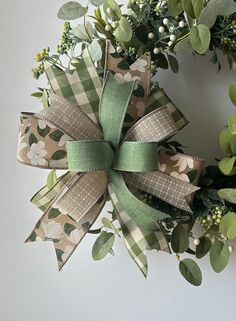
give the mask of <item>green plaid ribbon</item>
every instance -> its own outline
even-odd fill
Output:
[[[165,105],[172,116],[176,124],[179,129],[180,130],[188,124],[188,120],[185,117],[169,98],[162,88],[156,88],[154,92],[150,95],[149,100],[149,104],[147,109],[147,113]]]
[[[109,193],[115,212],[120,224],[124,238],[124,242],[128,251],[130,255],[141,271],[145,277],[147,277],[148,269],[147,255],[146,254],[147,250],[161,250],[170,253],[168,243],[158,223],[157,224],[157,230],[152,232],[153,231],[148,231],[143,228],[139,227],[129,216],[123,209],[114,192],[111,183],[108,188],[109,189]]]
[[[54,65],[49,65],[46,69],[46,74],[51,87],[54,92],[58,95],[68,99],[71,102],[80,106],[81,110],[86,114],[96,123],[99,123],[96,116],[98,115],[99,101],[101,94],[102,87],[102,83],[100,78],[89,55],[88,49],[84,49],[82,57],[79,63],[79,68],[74,70],[71,72],[65,72],[60,68]]]

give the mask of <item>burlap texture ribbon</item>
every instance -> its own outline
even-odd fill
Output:
[[[18,160],[26,164],[47,168],[67,168],[69,163],[69,170],[79,172],[79,174],[69,172],[62,177],[51,191],[47,191],[46,187],[34,197],[34,201],[41,209],[46,211],[29,238],[30,242],[38,237],[44,240],[53,240],[56,250],[60,269],[96,219],[106,201],[107,189],[110,180],[110,196],[115,207],[118,201],[126,214],[140,227],[151,231],[147,233],[161,233],[157,221],[168,216],[164,213],[160,212],[143,203],[130,192],[129,188],[138,189],[156,196],[167,202],[184,210],[192,211],[184,198],[196,191],[197,187],[172,175],[161,172],[158,168],[161,161],[160,155],[158,160],[157,149],[155,144],[174,135],[180,127],[174,119],[166,106],[155,109],[133,125],[122,138],[122,128],[128,105],[136,83],[132,80],[125,84],[118,84],[115,76],[109,74],[104,84],[100,100],[99,115],[93,99],[93,104],[87,104],[84,110],[76,105],[74,100],[60,89],[65,98],[51,93],[50,108],[42,111],[36,115],[23,114],[21,118],[21,129],[18,153]],[[86,53],[86,62],[91,74],[97,79],[88,57]],[[198,176],[203,162],[194,160],[196,163],[193,170],[197,170]],[[68,239],[72,240],[71,234],[76,236],[76,242],[72,244],[67,244]],[[161,247],[159,242],[159,249],[168,249],[167,243]],[[55,93],[55,80],[50,83]],[[148,106],[147,93],[144,98]],[[53,66],[53,74],[58,73]],[[63,75],[60,71],[60,80]],[[96,124],[100,122],[101,128]],[[114,201],[114,195],[118,198]],[[101,92],[99,88],[96,93]],[[67,75],[67,80],[71,77]],[[144,273],[140,265],[136,262]]]

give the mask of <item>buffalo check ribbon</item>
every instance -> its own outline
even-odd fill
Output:
[[[183,210],[192,212],[185,198],[193,193],[199,188],[159,170],[160,158],[158,160],[157,143],[174,135],[185,122],[185,117],[179,127],[171,114],[177,110],[173,104],[171,112],[166,105],[158,107],[137,121],[138,114],[132,127],[124,135],[122,130],[127,112],[132,104],[132,98],[135,94],[138,78],[125,83],[117,81],[114,72],[108,72],[103,86],[86,49],[83,55],[79,69],[69,73],[63,71],[56,66],[52,66],[47,69],[47,76],[53,92],[50,96],[50,107],[41,111],[37,114],[22,113],[21,118],[20,135],[18,149],[18,160],[25,164],[45,168],[64,169],[69,168],[69,172],[62,176],[49,191],[45,186],[32,198],[32,202],[45,212],[26,241],[45,240],[50,240],[54,242],[59,268],[61,269],[97,218],[105,203],[109,194],[118,217],[128,251],[143,273],[147,273],[146,249],[155,249],[168,251],[168,245],[157,221],[165,219],[168,215],[145,204],[133,194],[131,190],[140,190],[151,194]],[[145,95],[147,106],[153,105],[152,97],[147,98],[148,90]],[[149,64],[145,64],[146,69],[150,68]],[[129,72],[135,72],[134,67]]]

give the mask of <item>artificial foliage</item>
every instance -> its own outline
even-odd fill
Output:
[[[205,167],[202,158],[185,155],[187,151],[174,137],[175,133],[183,128],[189,122],[153,79],[159,68],[170,69],[176,74],[179,69],[178,58],[188,52],[197,55],[211,54],[211,62],[217,65],[216,71],[220,72],[222,59],[227,59],[229,68],[234,70],[236,65],[236,2],[232,0],[129,0],[125,5],[114,0],[89,0],[87,7],[76,1],[67,2],[58,10],[58,18],[64,20],[62,36],[55,52],[50,48],[45,48],[36,55],[37,66],[31,71],[36,79],[46,74],[49,85],[31,94],[40,100],[44,108],[37,114],[22,113],[18,151],[18,160],[24,164],[53,170],[48,175],[46,185],[34,195],[31,201],[44,212],[27,241],[50,240],[54,243],[59,269],[63,267],[83,238],[89,233],[97,235],[92,251],[92,258],[97,261],[114,254],[113,246],[115,241],[122,237],[129,253],[145,277],[148,271],[147,250],[162,251],[175,255],[179,265],[179,271],[186,280],[197,287],[202,283],[202,275],[198,261],[207,255],[213,270],[219,274],[227,265],[233,248],[231,242],[236,236],[236,114],[229,115],[227,124],[220,132],[219,143],[226,156],[214,165]],[[113,210],[104,217],[99,216],[101,226],[95,230],[92,226],[107,201],[112,202]],[[229,87],[229,102],[236,106],[236,83]],[[62,177],[57,177],[56,169],[69,169]]]

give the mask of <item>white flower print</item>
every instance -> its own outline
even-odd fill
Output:
[[[78,243],[80,240],[82,235],[81,231],[77,230],[79,229],[74,229],[76,230],[73,230],[70,234],[69,238],[72,243],[77,244],[78,244]]]
[[[174,161],[178,161],[177,162],[173,167],[179,167],[179,172],[183,172],[188,166],[191,170],[194,166],[193,161],[194,160],[190,158],[180,154],[175,154],[177,155],[172,156],[170,159]]]
[[[147,65],[147,61],[144,59],[139,58],[139,59],[136,60],[130,67],[131,70],[134,71],[145,72],[145,68]]]
[[[166,170],[166,164],[162,163],[163,164],[159,164],[159,169],[161,172],[165,172]]]
[[[131,73],[127,72],[127,73],[123,75],[119,73],[116,73],[114,76],[114,77],[120,85],[121,84],[126,82],[135,81],[140,81],[140,77],[136,76],[132,76]],[[134,89],[137,89],[138,88],[138,84],[137,83]]]
[[[48,122],[42,119],[39,119],[38,124],[39,128],[42,129],[42,130],[46,128],[46,126],[50,127],[51,128],[55,128],[55,126]]]
[[[109,52],[111,54],[116,52],[115,48],[111,45],[108,46]]]
[[[67,215],[67,211],[66,211],[59,206],[57,202],[56,201],[53,205],[53,209],[58,209],[62,215]]]
[[[182,174],[177,172],[172,172],[171,171],[170,176],[174,177],[178,179],[189,183],[190,181],[189,177],[185,174],[183,172]]]
[[[61,224],[57,223],[53,220],[52,220],[47,223],[42,223],[42,228],[45,234],[46,238],[51,239],[57,239],[62,237],[62,232],[63,232]]]
[[[31,162],[32,165],[37,165],[42,166],[46,164],[46,160],[43,158],[46,156],[47,152],[44,148],[45,147],[45,143],[42,141],[37,142],[39,143],[33,143],[30,148],[30,151],[28,151],[27,156]]]
[[[73,247],[69,245],[67,245],[64,250],[64,252],[61,257],[64,263],[67,259],[68,259],[68,257],[71,253],[71,252],[73,249]]]
[[[67,141],[72,139],[66,134],[65,134],[63,135],[62,135],[58,143],[58,144],[60,147],[64,146]]]

